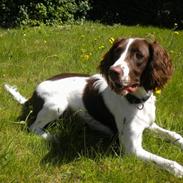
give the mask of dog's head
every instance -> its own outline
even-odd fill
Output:
[[[100,71],[106,79],[111,89],[118,94],[124,95],[135,92],[141,85],[147,91],[151,90],[153,91],[157,88],[161,89],[166,83],[172,74],[172,66],[171,61],[166,51],[156,42],[151,42],[146,40],[142,38],[130,38],[128,39],[120,38],[115,40],[112,47],[110,49],[105,55],[99,66]]]

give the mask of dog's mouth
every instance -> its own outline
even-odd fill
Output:
[[[124,82],[126,83],[121,82],[117,82],[110,80],[110,86],[112,90],[116,92],[116,93],[121,95],[125,95],[129,93],[133,93],[138,89],[139,85],[139,83],[128,83]]]

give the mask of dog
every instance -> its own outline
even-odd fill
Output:
[[[157,89],[162,89],[171,77],[172,73],[172,67],[171,60],[165,49],[161,47],[159,43],[142,38],[119,38],[114,41],[112,46],[104,56],[99,65],[100,74],[96,74],[92,76],[77,74],[63,74],[55,76],[44,81],[39,84],[29,100],[24,97],[12,86],[5,84],[5,89],[12,94],[17,101],[25,107],[31,106],[32,112],[31,116],[33,121],[29,126],[29,130],[47,139],[51,136],[44,129],[48,124],[57,119],[67,110],[78,111],[78,113],[86,122],[91,127],[102,131],[111,136],[118,134],[120,145],[124,147],[126,154],[134,154],[138,157],[144,160],[152,161],[161,167],[179,177],[183,177],[183,166],[174,161],[166,159],[151,153],[143,149],[142,144],[142,137],[144,129],[149,129],[157,133],[169,138],[178,144],[183,148],[183,138],[178,134],[162,128],[155,123],[155,97],[152,93]]]

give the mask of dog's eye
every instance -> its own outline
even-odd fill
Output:
[[[140,52],[135,52],[135,56],[137,60],[142,60],[144,57],[142,53]]]

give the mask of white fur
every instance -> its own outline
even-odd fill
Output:
[[[124,51],[120,57],[111,67],[120,66],[123,71],[123,75],[121,79],[123,82],[123,84],[128,84],[129,82],[129,69],[128,65],[126,61],[127,54],[130,46],[136,39],[131,39],[133,38],[129,39],[126,47]]]
[[[99,79],[94,83],[95,87],[99,89],[104,99],[105,104],[110,111],[113,115],[115,119],[118,131],[120,144],[124,146],[126,155],[131,153],[144,160],[153,161],[162,168],[170,172],[179,177],[183,177],[183,167],[179,164],[177,162],[166,159],[151,153],[143,149],[142,144],[142,139],[143,131],[147,128],[174,141],[181,146],[183,150],[183,139],[180,135],[175,132],[171,132],[160,127],[155,123],[155,97],[152,95],[144,104],[144,106],[140,111],[137,104],[130,104],[123,96],[119,96],[110,89],[102,76],[98,74],[91,77]],[[87,83],[87,77],[73,77],[64,79],[52,81],[45,81],[38,85],[36,90],[39,95],[46,101],[41,111],[38,113],[37,118],[30,128],[34,132],[38,134],[47,139],[50,138],[50,134],[45,132],[43,129],[44,126],[50,122],[58,118],[68,106],[79,113],[81,116],[85,118],[87,123],[93,127],[103,131],[109,134],[111,133],[110,129],[99,122],[95,120],[87,113],[82,100],[83,91]],[[138,88],[140,89],[136,92],[136,96],[141,97],[143,96],[145,92],[143,88]],[[17,96],[17,92],[10,92],[14,95]],[[6,85],[9,91],[10,86]]]
[[[16,87],[11,86],[7,84],[4,85],[5,90],[6,90],[10,93],[11,93],[15,100],[21,104],[23,104],[28,100],[24,97],[18,92]]]
[[[125,154],[130,154],[131,153],[144,160],[153,161],[162,168],[170,172],[179,177],[183,177],[183,168],[181,165],[174,161],[166,159],[151,153],[143,149],[142,144],[143,137],[142,139],[144,129],[149,129],[157,133],[166,137],[175,142],[183,148],[183,138],[178,134],[162,128],[155,123],[155,97],[152,95],[144,104],[130,104],[124,96],[118,95],[110,89],[105,79],[99,74],[90,77],[96,80],[93,86],[99,91],[103,98],[106,106],[114,117],[118,131],[120,145],[125,147]],[[65,79],[55,80],[48,80],[41,83],[37,86],[36,91],[39,96],[44,99],[44,103],[43,107],[39,112],[36,119],[30,127],[30,130],[46,139],[50,139],[50,134],[45,132],[43,129],[48,123],[59,118],[59,117],[64,111],[68,107],[77,112],[83,117],[90,126],[106,132],[107,134],[111,135],[112,131],[101,123],[92,118],[87,112],[84,106],[82,97],[86,86],[88,77],[70,77]],[[123,70],[124,73],[123,80],[128,81],[129,68],[125,61],[128,50],[134,39],[129,39],[125,50],[118,60],[112,66],[120,66]],[[6,84],[5,89],[12,94],[19,103],[24,104],[27,100],[14,88]],[[139,89],[133,94],[141,99],[147,92],[140,86]],[[144,105],[140,106],[137,105]]]
[[[43,108],[38,114],[36,121],[31,125],[30,129],[35,132],[39,134],[42,128],[51,121],[58,119],[68,106],[72,109],[76,111],[79,110],[84,110],[84,106],[81,98],[82,98],[83,91],[86,84],[86,78],[82,77],[71,77],[69,78],[60,80],[50,81],[52,80],[45,81],[41,83],[38,85],[36,90],[38,95],[42,97],[45,100]]]
[[[162,134],[175,142],[180,145],[183,150],[183,139],[180,135],[175,132],[171,132],[160,127],[155,123],[155,97],[151,96],[144,104],[143,110],[139,110],[137,106],[128,103],[124,97],[119,97],[108,88],[103,94],[106,104],[109,108],[112,113],[115,117],[119,135],[120,144],[124,146],[126,154],[131,153],[136,154],[139,158],[152,161],[159,165],[161,168],[165,169],[170,172],[179,177],[183,177],[183,167],[176,162],[169,160],[153,154],[143,149],[142,144],[142,137],[144,129],[148,128],[158,133],[158,134]],[[140,88],[142,91],[137,91],[137,95],[144,92],[144,88]],[[125,119],[125,124],[124,122]]]

